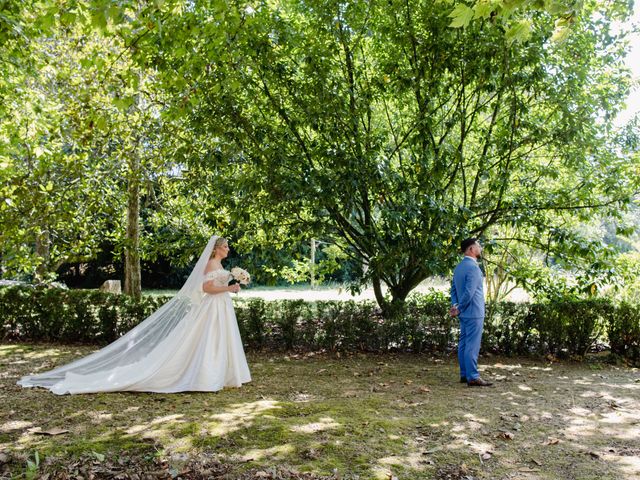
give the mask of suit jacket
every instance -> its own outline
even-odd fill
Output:
[[[454,271],[451,289],[451,299],[452,305],[457,304],[460,318],[483,318],[485,314],[485,303],[483,287],[483,275],[476,261],[469,257],[465,257],[458,265]]]

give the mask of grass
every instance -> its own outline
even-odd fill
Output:
[[[293,284],[277,285],[260,285],[252,284],[245,289],[241,295],[247,295],[250,297],[262,297],[270,300],[282,298],[286,298],[290,294],[294,294],[302,298],[314,299],[314,295],[327,299],[323,294],[332,293],[337,295],[344,299],[349,291],[348,284],[339,282],[330,281],[326,281],[312,288],[308,282],[302,282]],[[438,277],[432,277],[425,280],[417,287],[416,292],[428,292],[434,290],[448,290],[449,286],[449,282]],[[173,295],[179,291],[175,289],[144,289],[142,295]],[[368,285],[359,296],[374,299],[374,295],[372,287]]]
[[[224,465],[227,478],[264,478],[276,466],[292,472],[311,472],[314,477],[350,478],[447,479],[632,479],[640,475],[640,386],[637,369],[600,364],[548,363],[522,359],[482,358],[483,376],[496,379],[496,388],[472,389],[458,383],[455,360],[406,355],[300,355],[249,353],[253,382],[241,388],[212,393],[156,394],[132,393],[56,396],[41,389],[22,389],[14,384],[22,374],[53,367],[90,352],[90,347],[12,344],[0,345],[0,456],[5,455],[5,476],[27,475],[27,463],[38,452],[43,470],[54,464],[71,464],[90,455],[94,465],[114,459],[142,462],[153,460],[178,473],[193,458],[209,458]],[[53,436],[33,433],[38,426],[43,430],[64,429],[69,432]]]

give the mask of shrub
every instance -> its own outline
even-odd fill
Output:
[[[615,308],[615,312],[611,312],[607,319],[607,335],[612,353],[627,358],[636,364],[640,364],[640,306],[627,303],[622,303]]]
[[[93,343],[106,343],[111,342],[136,325],[171,297],[145,297],[138,302],[127,296],[109,294],[93,290],[63,290],[54,288],[17,286],[0,288],[0,317],[2,321],[0,333],[4,339]]]
[[[265,301],[261,299],[234,299],[240,332],[245,343],[249,348],[361,351],[396,351],[445,353],[455,348],[459,322],[448,315],[449,301],[442,293],[411,296],[401,311],[391,319],[383,318],[381,311],[373,302],[337,301],[307,302],[300,300]],[[612,353],[640,363],[640,306],[626,303],[615,304],[605,299],[584,300],[566,299],[531,304],[502,302],[491,306],[492,317],[486,319],[482,349],[508,355],[521,354],[549,354],[579,357],[587,353],[597,340],[609,340]],[[121,336],[167,301],[170,297],[143,297],[139,302],[127,296],[109,294],[93,290],[62,290],[51,288],[15,286],[0,288],[0,333],[3,339],[97,343],[106,344]]]

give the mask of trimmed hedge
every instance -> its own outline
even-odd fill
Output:
[[[328,301],[307,302],[300,300],[265,301],[260,298],[235,300],[236,311],[243,340],[248,347],[256,349],[288,349],[358,351],[402,351],[444,353],[456,347],[458,322],[448,316],[449,303],[445,295],[435,294],[413,296],[407,303],[405,312],[393,319],[384,319],[374,302]],[[485,322],[482,349],[506,355],[528,354],[582,357],[598,341],[607,341],[613,353],[636,363],[640,362],[640,305],[624,303],[615,304],[605,299],[571,300],[540,303],[500,303],[492,307],[493,316]],[[0,336],[6,340],[57,341],[106,344],[119,337],[167,301],[170,297],[144,297],[138,302],[126,296],[109,294],[93,290],[66,290],[23,286],[0,288]]]
[[[172,297],[145,297],[139,302],[127,296],[110,294],[95,290],[66,290],[51,288],[18,286],[0,288],[0,336],[4,339],[11,339],[41,341],[57,341],[87,343],[108,343],[114,340],[132,328]]]

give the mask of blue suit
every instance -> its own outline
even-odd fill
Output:
[[[451,288],[451,303],[458,306],[460,325],[460,337],[458,347],[458,357],[460,368],[460,376],[465,378],[469,381],[479,378],[477,363],[482,335],[485,310],[485,304],[483,286],[483,275],[475,259],[466,256],[455,268]]]

